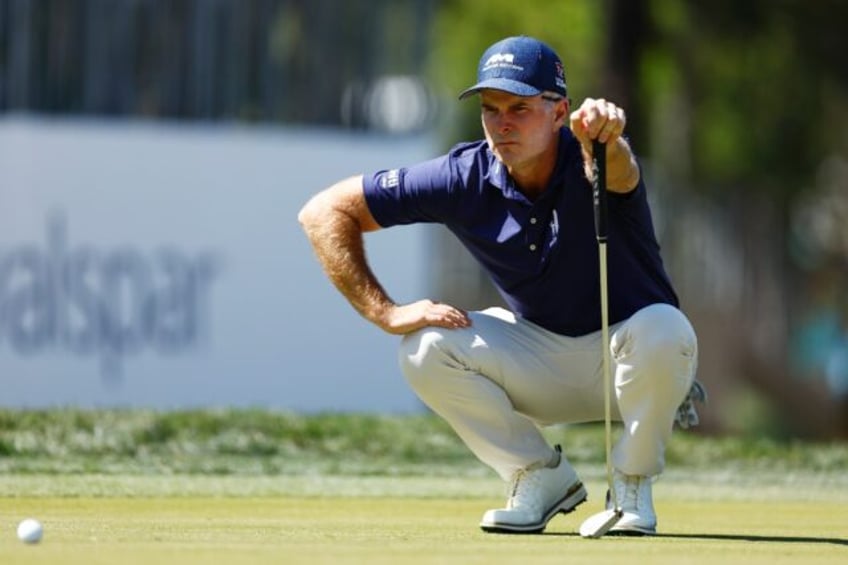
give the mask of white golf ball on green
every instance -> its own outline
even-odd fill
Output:
[[[20,540],[25,543],[32,544],[38,543],[41,539],[43,534],[43,530],[42,526],[38,520],[30,518],[26,518],[20,522],[17,529],[17,534]]]

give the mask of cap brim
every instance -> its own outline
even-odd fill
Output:
[[[479,92],[480,90],[489,89],[499,90],[520,96],[535,96],[541,94],[540,90],[522,82],[504,78],[492,78],[480,82],[460,93],[459,98],[461,100]]]

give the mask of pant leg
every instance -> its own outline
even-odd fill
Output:
[[[458,330],[426,328],[404,337],[399,352],[400,366],[411,387],[428,406],[447,421],[476,456],[507,480],[518,469],[550,457],[550,449],[536,424],[571,423],[602,420],[604,416],[600,331],[576,338],[560,336],[516,317],[500,308],[472,314],[472,327]],[[627,474],[654,475],[663,470],[665,445],[670,436],[676,410],[694,380],[698,344],[693,330],[683,313],[668,305],[651,305],[636,313],[628,320],[612,327],[611,346],[616,382],[611,416],[624,422],[624,432],[613,453],[613,466]]]
[[[407,380],[422,401],[447,421],[475,455],[507,480],[515,471],[536,462],[549,460],[553,451],[540,432],[537,422],[547,423],[567,420],[570,415],[584,420],[587,403],[581,395],[594,393],[599,354],[599,342],[587,344],[585,339],[560,336],[520,319],[500,308],[471,313],[472,327],[460,329],[426,328],[403,337],[399,353],[400,365]]]
[[[619,411],[623,424],[623,432],[613,451],[612,462],[615,468],[627,474],[653,476],[663,471],[665,446],[670,438],[676,411],[693,383],[697,362],[697,340],[694,330],[683,313],[669,305],[657,304],[643,308],[617,328],[611,338],[611,348],[615,366],[615,393]]]

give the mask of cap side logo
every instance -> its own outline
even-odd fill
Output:
[[[561,62],[557,61],[555,63],[555,71],[556,75],[555,79],[556,85],[564,89],[566,88],[566,85],[564,75],[564,70]]]

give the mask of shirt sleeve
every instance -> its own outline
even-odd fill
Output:
[[[608,203],[611,216],[611,225],[614,221],[618,226],[621,236],[627,240],[631,246],[635,245],[640,249],[633,251],[638,254],[651,253],[653,249],[658,247],[656,234],[654,228],[652,214],[648,199],[648,192],[644,178],[640,178],[638,185],[633,191],[625,194],[610,193]]]
[[[370,212],[381,227],[425,222],[430,223],[445,223],[452,211],[453,178],[449,154],[434,159],[399,169],[383,170],[363,176],[364,195]]]

